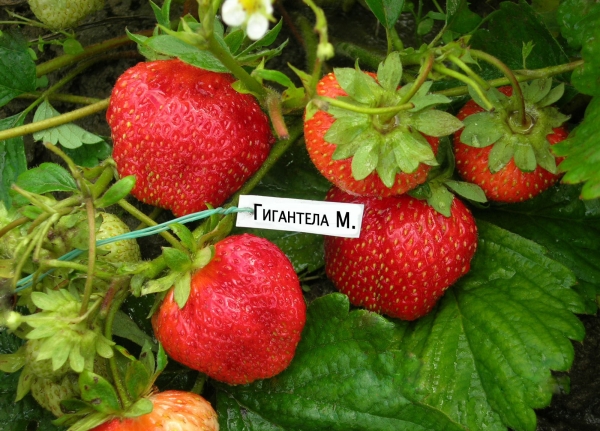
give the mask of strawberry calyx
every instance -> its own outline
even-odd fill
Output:
[[[552,105],[560,99],[564,92],[564,83],[552,88],[551,79],[539,79],[526,83],[520,83],[525,105],[524,121],[521,120],[517,98],[512,95],[512,87],[492,88],[485,93],[495,108],[490,111],[486,110],[470,115],[463,119],[464,126],[460,138],[461,142],[472,147],[481,148],[493,145],[490,152],[488,165],[491,172],[495,173],[504,168],[513,158],[517,167],[524,172],[532,172],[539,166],[553,174],[557,173],[556,159],[551,152],[547,136],[553,133],[553,129],[560,126],[569,118]],[[485,106],[475,92],[469,88],[473,101],[484,109]]]
[[[319,103],[318,99],[312,102],[318,109],[324,110],[335,118],[331,128],[325,133],[324,140],[337,146],[331,158],[338,160],[352,158],[352,175],[355,180],[362,180],[375,171],[387,187],[392,187],[398,173],[414,173],[421,164],[436,166],[437,162],[434,152],[424,135],[439,137],[448,135],[462,127],[462,123],[449,113],[432,109],[437,105],[450,102],[447,97],[428,93],[433,82],[425,80],[415,92],[412,82],[398,89],[402,76],[402,66],[399,53],[393,52],[380,65],[376,74],[362,71],[358,68],[334,68],[334,74],[340,87],[346,92],[348,96],[339,96],[335,99],[321,99],[324,103]]]

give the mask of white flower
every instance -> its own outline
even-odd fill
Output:
[[[247,34],[250,39],[255,40],[262,38],[267,31],[269,26],[269,20],[273,19],[272,15],[273,9],[272,4],[272,0],[225,0],[222,7],[222,16],[223,20],[227,25],[235,27],[241,26],[245,29]]]

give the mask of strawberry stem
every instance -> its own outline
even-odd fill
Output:
[[[433,54],[431,51],[427,56],[422,64],[420,69],[419,74],[414,82],[413,82],[411,87],[407,94],[404,95],[398,104],[400,106],[408,103],[421,87],[426,80],[427,80],[428,76],[431,71],[434,64],[434,59]]]
[[[470,52],[473,57],[482,59],[502,71],[505,76],[509,81],[513,89],[513,95],[516,99],[518,107],[517,112],[517,123],[524,127],[526,126],[527,122],[525,107],[525,102],[520,85],[515,75],[510,68],[497,58],[485,52],[471,49]]]
[[[95,219],[95,207],[91,198],[87,198],[85,203],[86,205],[87,216],[89,228],[88,251],[88,262],[85,285],[79,315],[82,316],[86,313],[90,298],[93,292],[94,276],[96,257]]]
[[[482,89],[476,81],[458,72],[448,68],[440,64],[434,64],[433,69],[445,75],[463,82],[474,89],[486,106],[485,107],[486,110],[490,111],[494,109],[494,107],[485,94]],[[435,94],[441,94],[440,92]]]
[[[482,78],[476,73],[464,62],[459,58],[452,54],[448,55],[448,59],[456,65],[472,79],[478,83],[484,90],[488,90],[490,88],[490,84]]]
[[[315,99],[313,99],[313,103],[315,103],[320,110],[327,111],[329,105],[355,112],[370,115],[377,115],[394,114],[403,110],[413,109],[414,105],[413,103],[406,103],[394,106],[377,108],[363,107],[348,103],[338,99],[323,96],[319,96]]]

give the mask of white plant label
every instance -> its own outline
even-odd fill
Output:
[[[301,232],[332,236],[352,238],[359,238],[364,208],[363,204],[344,203],[270,197],[253,195],[240,195],[238,208],[252,208],[252,212],[238,212],[236,226],[242,227]]]

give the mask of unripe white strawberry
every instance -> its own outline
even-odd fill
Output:
[[[60,407],[60,402],[63,400],[77,397],[80,393],[77,374],[73,373],[69,373],[57,382],[47,379],[34,377],[31,384],[31,393],[35,400],[44,408],[52,412],[55,416],[59,417],[64,414]]]
[[[115,264],[130,262],[136,262],[141,260],[141,254],[139,246],[135,239],[112,242],[99,247],[98,258],[103,261]],[[103,221],[96,235],[97,240],[105,239],[130,232],[129,228],[120,218],[115,215],[110,213],[102,212]],[[108,252],[108,254],[103,253]]]
[[[70,369],[68,361],[64,363],[61,367],[54,371],[51,359],[39,359],[38,357],[41,351],[42,345],[48,340],[44,338],[42,339],[38,339],[28,340],[26,344],[26,361],[29,371],[38,378],[56,381],[62,378]]]
[[[49,27],[54,30],[58,30],[73,26],[90,14],[103,8],[104,6],[104,0],[27,0],[32,11],[38,19]]]

